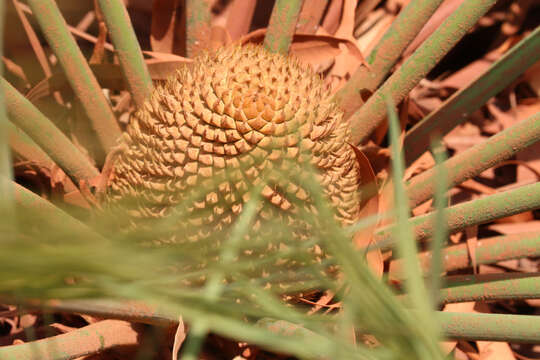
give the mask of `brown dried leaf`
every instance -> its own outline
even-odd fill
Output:
[[[359,218],[366,218],[371,216],[375,216],[379,214],[379,196],[376,181],[376,177],[372,167],[367,157],[361,150],[350,144],[355,154],[360,170],[360,177],[362,181],[363,191],[363,200],[360,205],[361,209]],[[354,235],[354,242],[357,247],[362,248],[368,247],[373,241],[375,228],[378,226],[376,221],[373,224],[362,229]],[[369,266],[377,277],[382,277],[384,265],[382,254],[380,248],[366,253],[366,258]]]
[[[501,28],[502,33],[508,36],[511,36],[517,34],[521,27],[528,13],[529,9],[535,2],[535,0],[519,0],[511,3],[507,13],[507,17],[505,22]]]
[[[58,331],[59,334],[67,333],[76,329],[76,328],[59,323],[54,323],[50,325],[50,327]]]
[[[447,312],[460,312],[465,313],[474,312],[475,304],[475,302],[463,302],[461,303],[456,303],[446,304],[443,309],[442,311]]]
[[[92,24],[93,24],[96,19],[96,12],[97,11],[93,10],[87,12],[80,21],[79,20],[76,26],[75,26],[78,30],[83,31],[87,31]],[[95,4],[93,8],[96,8]],[[94,5],[95,3],[96,0],[94,0]]]
[[[20,328],[28,328],[33,326],[37,324],[38,318],[37,314],[29,313],[21,316],[19,320],[19,324]]]
[[[350,53],[349,48],[347,48],[342,44],[339,45],[341,52],[336,57],[334,65],[328,75],[327,80],[330,84],[332,89],[334,92],[341,88],[356,70],[360,64],[364,63],[365,64],[362,57],[357,58]],[[356,44],[356,40],[353,35],[355,23],[355,11],[357,0],[344,0],[341,22],[335,34],[335,37],[351,40],[349,41],[355,46],[359,53],[360,51]]]
[[[465,341],[458,341],[458,344],[456,349],[455,358],[461,360],[479,360],[479,356],[476,348],[472,346],[469,342]]]
[[[304,1],[299,17],[297,25],[296,32],[301,33],[308,34],[312,34],[316,33],[325,10],[328,2],[327,0],[314,0],[310,1]]]
[[[139,11],[147,13],[150,13],[152,10],[152,2],[147,0],[123,0],[127,8],[132,8]]]
[[[381,1],[382,0],[366,0],[362,1],[359,1],[357,6],[355,10],[355,26],[357,26],[368,16],[369,16]]]
[[[516,358],[513,354],[512,350],[507,342],[476,341],[479,351],[479,359],[484,360],[515,360]]]
[[[329,291],[325,291],[316,302],[310,301],[306,299],[301,298],[300,300],[313,306],[307,313],[311,315],[315,313],[324,308],[326,308],[326,312],[332,311],[334,309],[341,307],[341,302],[331,303],[335,296],[334,292]]]
[[[517,182],[529,182],[540,181],[540,143],[536,143],[530,147],[521,151],[516,155],[517,161],[524,163],[524,166],[517,166]]]
[[[442,86],[456,89],[460,89],[468,84],[482,74],[492,65],[494,60],[490,60],[483,58],[476,61],[474,61],[468,65],[452,74],[440,83]]]
[[[479,352],[479,359],[484,360],[515,360],[513,353],[508,343],[504,342],[480,341],[476,342]],[[475,306],[475,312],[484,313],[491,313],[491,310],[487,304],[483,303],[477,303]]]
[[[356,44],[350,40],[327,35],[299,34],[294,34],[290,50],[290,53],[295,56],[301,61],[310,64],[316,71],[325,61],[332,60],[344,50],[339,46],[344,44],[346,48],[359,62],[363,63],[364,59]],[[238,41],[240,44],[251,43],[255,43],[262,44],[267,29],[260,29],[252,32],[243,37]]]
[[[148,52],[144,52],[155,55],[161,58],[149,59],[145,61],[148,67],[150,75],[153,80],[166,80],[177,71],[178,67],[192,62],[192,60],[184,58],[171,54],[167,54]],[[122,90],[126,89],[122,73],[118,64],[94,64],[89,66],[102,87],[114,90]],[[54,92],[60,90],[65,90],[70,88],[64,73],[62,72],[55,72],[52,76],[44,79],[35,86],[25,95],[32,103],[50,95]]]
[[[532,211],[527,211],[521,213],[506,217],[495,220],[496,223],[519,223],[526,222],[534,220],[534,215]]]
[[[449,355],[455,349],[457,345],[457,341],[443,341],[445,342],[441,342],[440,345],[442,350],[445,355]]]
[[[152,14],[150,40],[152,50],[155,51],[165,53],[180,53],[181,49],[181,38],[180,29],[183,25],[182,6],[182,0],[154,0],[152,4]]]
[[[427,151],[424,153],[409,166],[405,170],[404,176],[404,180],[409,180],[414,176],[419,174],[431,168],[435,165],[435,161],[431,152]]]
[[[427,213],[433,211],[433,199],[431,199],[421,204],[412,210],[412,216],[419,216]]]
[[[390,215],[395,208],[394,204],[393,181],[391,177],[388,177],[382,185],[379,191],[379,212],[381,216],[377,227],[382,227],[390,224],[394,221]]]
[[[480,129],[476,126],[470,123],[465,123],[451,130],[444,138],[444,143],[450,148],[455,149],[455,154],[459,153],[473,146],[486,140],[488,138],[481,136]]]
[[[158,60],[175,61],[186,63],[190,63],[194,61],[193,60],[189,58],[183,57],[175,54],[159,52],[149,51],[143,51],[143,54],[150,56],[154,59]],[[151,62],[149,58],[146,61],[147,65]]]
[[[98,26],[99,28],[98,39],[94,47],[93,52],[89,60],[89,64],[99,64],[104,62],[105,54],[105,50],[104,46],[106,42],[107,34],[108,33],[107,28],[104,22],[99,22]]]
[[[231,37],[228,31],[225,27],[221,26],[213,25],[210,30],[210,44],[209,48],[215,50],[223,46],[229,45],[232,41]]]
[[[387,13],[382,9],[379,9],[382,17],[376,18],[372,20],[368,18],[369,21],[375,21],[374,23],[367,27],[367,29],[363,29],[363,32],[359,32],[359,27],[355,31],[355,37],[358,37],[356,41],[361,51],[365,54],[369,54],[373,49],[379,42],[384,35],[395,19],[395,16]],[[369,15],[374,14],[374,12]]]
[[[458,185],[459,188],[476,192],[477,193],[484,195],[492,195],[496,193],[497,192],[496,190],[473,179],[469,179]]]
[[[390,163],[390,153],[388,148],[383,148],[377,145],[370,141],[367,145],[363,146],[362,149],[363,153],[368,157],[376,175],[378,183],[381,184],[385,181],[388,175],[388,171]]]
[[[533,90],[536,94],[536,95],[540,97],[540,62],[537,62],[525,72],[524,76],[523,76],[525,80]]]
[[[400,126],[401,131],[399,140],[400,142],[399,147],[402,148],[404,140],[406,126],[409,121],[409,114],[408,116],[409,108],[409,97],[406,97],[399,105],[398,107]],[[383,121],[376,129],[371,136],[371,138],[375,143],[380,145],[384,139],[386,135],[388,128],[388,121]]]
[[[403,57],[405,58],[411,55],[440,25],[449,16],[459,7],[464,0],[445,0],[439,7],[428,21],[423,27],[415,38],[403,53]]]
[[[425,97],[416,97],[414,101],[415,106],[419,109],[420,109],[422,113],[426,114],[430,113],[441,106],[443,102],[443,100],[438,96],[427,96]]]
[[[31,46],[45,76],[50,76],[52,73],[46,54],[35,32],[29,22],[24,13],[26,5],[17,0],[12,0],[12,3],[16,10],[18,16],[25,31]]]
[[[343,4],[344,0],[329,0],[331,1],[327,8],[328,8],[326,15],[323,21],[322,26],[328,33],[333,34],[335,33],[339,26],[342,12]]]
[[[389,11],[393,12],[397,12],[400,9],[407,5],[410,1],[411,0],[387,0],[386,3],[386,7]]]
[[[20,79],[24,86],[25,86],[30,83],[29,82],[25,73],[22,67],[17,64],[9,59],[3,56],[2,57],[2,61],[4,65],[5,70],[7,71],[19,79]]]
[[[519,223],[497,223],[489,225],[489,229],[496,231],[502,234],[516,234],[524,232],[532,232],[536,231],[540,232],[540,220],[535,220]]]
[[[65,193],[63,197],[63,201],[67,204],[90,210],[91,206],[84,196],[81,193],[78,189],[76,190],[70,191]]]
[[[517,163],[524,166],[517,166],[517,182],[529,182],[540,181],[540,141],[519,152],[516,156]],[[517,107],[516,116],[520,121],[531,115],[540,111],[540,100],[537,103],[529,106],[522,105]]]
[[[256,6],[256,0],[233,0],[227,9],[226,22],[226,28],[230,34],[230,38],[234,41],[239,39],[243,36],[248,33]]]
[[[339,26],[334,35],[337,37],[345,38],[355,40],[353,35],[355,23],[355,11],[357,0],[344,0],[341,21]]]
[[[178,358],[178,353],[182,345],[186,338],[187,333],[187,329],[186,326],[183,321],[183,319],[180,315],[178,326],[176,330],[174,338],[174,342],[172,352],[172,360],[177,360]]]
[[[472,226],[465,229],[466,241],[467,248],[469,257],[470,258],[473,271],[474,275],[478,273],[478,270],[476,258],[476,249],[478,245],[478,226]]]

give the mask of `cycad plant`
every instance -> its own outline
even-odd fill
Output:
[[[531,230],[479,239],[478,226],[525,213],[532,219],[540,205],[540,185],[537,180],[497,192],[473,179],[487,170],[507,163],[540,140],[540,113],[536,110],[523,120],[510,122],[484,141],[449,155],[448,134],[478,119],[478,112],[496,111],[492,99],[502,92],[516,106],[515,88],[523,74],[538,74],[540,28],[526,16],[539,10],[532,2],[483,0],[438,1],[275,0],[270,14],[267,2],[251,0],[209,1],[153,0],[150,42],[143,37],[134,16],[137,1],[105,0],[77,4],[90,10],[78,25],[66,23],[71,3],[51,0],[7,0],[1,4],[26,37],[30,55],[6,45],[0,107],[1,227],[0,318],[9,330],[0,335],[0,359],[139,358],[236,358],[282,358],[368,359],[478,357],[487,344],[540,343],[540,323],[532,310],[540,294],[537,258],[540,254],[540,232]],[[444,63],[459,57],[464,38],[481,32],[480,24],[505,18],[496,46],[497,59],[435,105],[418,102],[417,92],[445,92],[435,79],[449,79]],[[452,200],[458,186],[489,194],[469,201]],[[488,274],[477,269],[488,263],[508,271]],[[529,258],[529,270],[507,264],[509,260]],[[486,301],[496,302],[504,314],[486,312]],[[3,27],[4,38],[12,36],[12,27]],[[521,350],[504,344],[501,351]],[[134,27],[125,6],[131,5]],[[269,26],[258,25],[265,14]]]

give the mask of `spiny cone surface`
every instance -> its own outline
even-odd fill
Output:
[[[177,241],[197,239],[229,226],[243,209],[253,187],[264,182],[261,195],[265,199],[257,214],[259,219],[277,218],[289,226],[298,210],[316,211],[304,176],[311,176],[308,167],[315,168],[316,177],[334,208],[337,219],[344,224],[351,224],[358,216],[360,200],[360,181],[358,165],[353,151],[347,143],[349,131],[341,112],[331,100],[329,92],[322,79],[309,68],[292,59],[268,52],[259,46],[249,45],[241,47],[228,47],[195,59],[194,63],[182,68],[165,85],[157,87],[143,108],[135,113],[122,140],[125,150],[116,161],[109,183],[108,204],[126,209],[129,221],[135,228],[149,220],[172,214],[180,204],[190,216],[180,222]],[[193,194],[202,191],[203,195],[194,198]]]

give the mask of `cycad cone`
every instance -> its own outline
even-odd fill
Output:
[[[129,222],[136,228],[149,220],[173,214],[180,205],[189,215],[186,221],[181,221],[174,241],[196,239],[225,228],[240,214],[254,185],[261,185],[264,206],[259,206],[258,219],[278,218],[289,224],[298,210],[314,211],[312,196],[302,180],[309,167],[315,169],[317,179],[335,210],[335,216],[343,224],[351,224],[358,217],[360,198],[358,165],[353,151],[347,143],[349,130],[338,107],[331,101],[329,91],[319,76],[296,60],[268,52],[260,46],[247,45],[242,47],[231,46],[195,59],[193,64],[181,68],[165,85],[157,87],[142,109],[135,113],[121,141],[125,150],[117,159],[109,182],[108,203],[126,209]]]

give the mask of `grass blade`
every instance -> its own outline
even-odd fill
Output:
[[[448,175],[448,184],[450,188],[458,184],[479,174],[483,171],[513,156],[520,151],[540,141],[540,112],[539,112],[493,136],[484,142],[476,145],[462,152],[441,164],[447,169],[451,169]],[[409,199],[409,206],[414,207],[431,198],[435,190],[434,183],[438,180],[436,175],[439,165],[416,176],[410,180],[407,188]]]
[[[82,154],[60,130],[48,119],[29,101],[24,97],[4,79],[1,79],[2,89],[6,99],[7,111],[11,121],[20,128],[34,140],[62,169],[73,181],[77,186],[81,180],[87,181],[99,175],[98,171],[90,162],[86,156]]]
[[[5,103],[5,95],[3,91],[0,91],[0,213],[3,219],[2,226],[7,225],[5,230],[9,233],[12,230],[11,225],[13,223],[10,218],[12,216],[14,207],[14,199],[10,182],[13,178],[13,169],[12,165],[8,139],[8,131],[9,127]],[[5,8],[5,4],[3,1],[0,5],[0,58],[3,54],[4,24]],[[3,68],[0,64],[0,74],[3,74]]]
[[[447,182],[448,174],[445,166],[437,166],[438,171],[435,176],[435,196],[434,200],[435,210],[435,233],[432,241],[430,245],[432,258],[431,260],[430,279],[430,291],[432,304],[436,310],[439,305],[439,292],[442,286],[441,275],[443,271],[443,265],[442,248],[446,241],[448,236],[446,222],[446,218],[444,210],[447,205],[448,200],[446,194],[448,189]],[[443,163],[446,158],[446,151],[439,140],[432,145],[434,157],[437,164]]]
[[[231,265],[237,256],[239,246],[242,240],[249,231],[252,221],[256,214],[257,204],[260,200],[260,196],[257,196],[262,188],[256,187],[252,193],[249,200],[236,223],[230,236],[222,246],[220,260],[225,266]],[[211,327],[207,320],[199,319],[192,324],[188,337],[184,346],[184,353],[182,357],[185,360],[195,360],[199,358],[199,353],[205,338]],[[203,296],[209,301],[216,302],[223,290],[223,282],[225,275],[223,271],[219,271],[212,274],[209,278],[203,290]]]
[[[422,330],[427,338],[437,338],[437,328],[430,317],[431,307],[427,291],[425,287],[417,256],[417,248],[411,225],[408,220],[410,211],[404,186],[402,181],[404,174],[404,166],[403,155],[400,151],[399,142],[399,122],[397,114],[391,100],[387,100],[386,104],[389,122],[389,134],[391,146],[392,172],[392,178],[394,186],[394,202],[396,205],[396,223],[393,234],[395,238],[400,240],[397,243],[398,254],[403,260],[406,277],[405,287],[412,304],[415,308],[419,310],[419,320],[422,324]],[[439,358],[440,354],[435,343],[431,350],[430,358],[434,357],[436,353]]]
[[[265,37],[264,42],[265,48],[272,52],[287,54],[293,37],[300,12],[303,0],[277,0],[274,5]]]
[[[190,59],[194,57],[207,47],[210,37],[210,25],[211,17],[210,0],[186,0],[186,15],[187,19],[186,24],[187,55]]]
[[[540,208],[540,182],[532,184],[526,185],[516,189],[488,196],[475,200],[458,204],[447,208],[445,212],[449,232],[455,232],[463,229],[469,226],[486,223],[497,219]],[[434,234],[435,214],[432,212],[427,214],[412,218],[408,221],[413,226],[415,237],[420,240],[430,237]],[[376,231],[376,241],[379,247],[385,248],[392,245],[394,241],[390,239],[397,225],[390,225]]]
[[[120,128],[109,104],[102,92],[98,83],[83,55],[70,33],[57,5],[53,0],[29,0],[28,3],[48,42],[58,59],[70,83],[73,90],[82,104],[100,143],[107,152],[116,145],[116,141],[120,134]]]
[[[442,105],[419,122],[406,134],[404,143],[406,161],[409,165],[427,149],[430,134],[436,131],[443,136],[456,126],[465,121],[468,115],[477,109],[489,99],[510,84],[521,74],[540,59],[540,27],[537,27],[532,33],[513,47],[503,56],[499,59],[483,74],[468,85],[454,94]]]
[[[442,0],[412,0],[402,10],[378,43],[365,60],[370,65],[371,70],[364,66],[360,66],[343,88],[336,93],[335,99],[346,112],[344,116],[348,117],[361,106],[360,90],[365,89],[374,92],[390,71],[406,48],[420,31],[442,2]]]
[[[406,194],[402,181],[404,174],[404,168],[402,158],[399,147],[399,123],[398,118],[392,103],[388,101],[387,106],[389,122],[389,134],[391,146],[392,171],[392,178],[394,186],[394,193],[396,208],[396,224],[393,229],[393,236],[399,240],[397,245],[400,256],[404,264],[404,269],[406,276],[409,280],[407,284],[408,292],[415,305],[419,307],[421,311],[427,312],[430,307],[426,304],[427,293],[422,281],[422,276],[420,268],[417,262],[417,249],[411,225],[408,221],[410,210],[407,204]]]
[[[142,55],[142,52],[133,29],[128,13],[122,1],[118,0],[99,0],[99,5],[103,13],[107,27],[109,33],[115,48],[115,53],[117,54],[121,68],[129,90],[137,106],[141,107],[150,94],[152,87],[152,81]]]
[[[382,122],[386,115],[385,97],[392,99],[393,103],[399,103],[438,62],[473,26],[481,16],[483,16],[497,0],[469,0],[463,2],[461,6],[451,15],[442,24],[394,74],[379,88],[359,110],[352,115],[350,119],[352,130],[352,142],[356,145],[364,142],[378,125]]]

